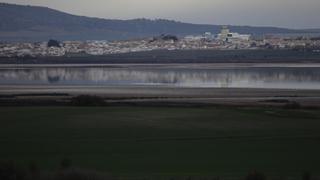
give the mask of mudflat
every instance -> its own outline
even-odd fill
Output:
[[[0,100],[60,100],[65,100],[69,98],[81,95],[87,95],[98,96],[111,103],[124,103],[131,102],[139,103],[150,102],[173,103],[177,102],[182,103],[209,104],[232,105],[281,105],[288,102],[293,101],[300,103],[301,105],[308,106],[320,107],[320,90],[301,90],[279,89],[263,89],[241,88],[197,88],[165,87],[135,86],[55,86],[0,86]]]

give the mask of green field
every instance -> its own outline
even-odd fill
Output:
[[[19,164],[26,166],[32,161],[36,162],[43,169],[56,169],[63,158],[68,158],[72,160],[74,166],[110,172],[118,176],[183,176],[187,175],[212,176],[245,176],[249,171],[256,170],[264,172],[267,176],[299,176],[304,172],[320,175],[320,111],[312,110],[291,110],[258,108],[192,107],[63,107],[1,107],[0,134],[0,160],[13,160]]]

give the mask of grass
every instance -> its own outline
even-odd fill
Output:
[[[244,177],[250,171],[257,170],[265,173],[270,176],[299,176],[306,171],[320,176],[320,112],[313,110],[290,110],[286,109],[205,107],[200,108],[158,107],[1,107],[0,112],[1,116],[0,125],[0,160],[12,160],[26,167],[31,162],[36,162],[41,168],[49,170],[57,168],[61,160],[65,158],[71,159],[74,165],[82,168],[95,169],[112,173],[118,176],[170,176],[207,175]]]

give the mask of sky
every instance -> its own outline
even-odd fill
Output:
[[[98,17],[112,19],[133,19],[137,18],[162,19],[167,19],[200,24],[248,25],[255,26],[272,26],[292,28],[320,28],[320,0],[0,0],[2,2],[21,4],[45,6],[73,14],[94,17]]]

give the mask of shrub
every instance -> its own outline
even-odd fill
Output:
[[[29,179],[36,180],[40,178],[40,171],[37,164],[34,162],[30,162],[29,166],[28,167],[28,173]]]
[[[24,171],[16,166],[13,162],[0,162],[0,180],[22,180],[26,179],[26,175]]]
[[[77,96],[71,99],[71,104],[75,106],[102,106],[106,105],[106,103],[103,98],[97,96],[83,95],[79,95],[81,96]]]
[[[285,109],[300,109],[301,107],[301,106],[298,102],[292,101],[293,102],[286,103],[284,106]]]
[[[112,178],[111,176],[103,173],[101,173],[94,171],[90,171],[82,169],[70,169],[62,171],[59,174],[54,180],[111,180]]]
[[[311,180],[311,174],[309,172],[305,172],[302,177],[302,180]]]
[[[256,171],[254,171],[250,173],[246,176],[245,180],[266,180],[266,178],[264,174]]]

